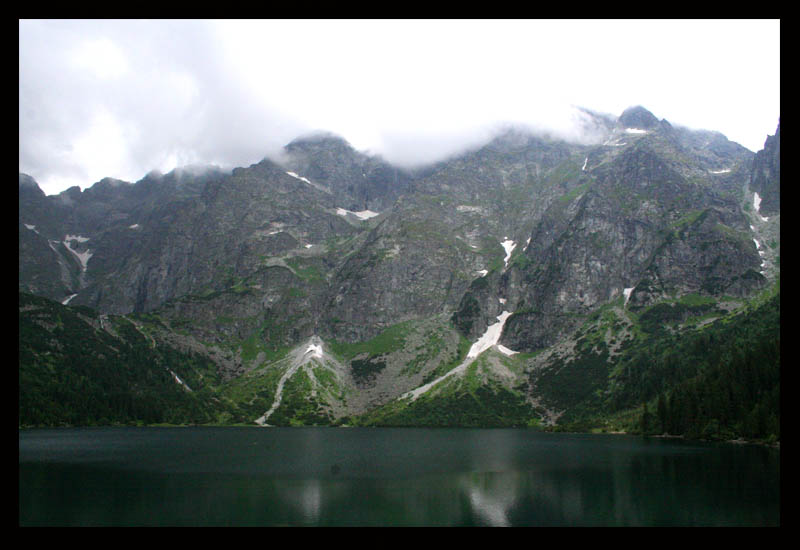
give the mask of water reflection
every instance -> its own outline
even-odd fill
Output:
[[[20,435],[20,523],[27,525],[334,525],[464,526],[677,525],[779,525],[779,455],[767,449],[693,444],[624,438],[542,434],[518,430],[314,430],[137,431],[85,432],[58,432],[54,440],[43,432]]]
[[[490,476],[477,474],[468,476],[463,476],[466,478],[462,486],[464,491],[468,494],[473,516],[477,516],[480,520],[490,526],[511,526],[508,516],[509,510],[514,506],[520,486],[519,475]]]

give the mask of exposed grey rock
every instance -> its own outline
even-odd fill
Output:
[[[766,137],[764,148],[755,155],[752,166],[752,174],[749,185],[751,191],[758,192],[761,198],[760,209],[761,214],[766,216],[780,213],[780,122],[779,120],[775,135]]]
[[[648,110],[641,106],[635,106],[626,109],[619,117],[619,123],[625,128],[648,129],[653,129],[659,126],[659,120]]]
[[[19,221],[19,288],[61,301],[94,307],[104,314],[155,313],[177,340],[199,348],[201,341],[228,354],[218,361],[228,379],[267,365],[265,354],[296,347],[312,338],[343,343],[363,342],[402,322],[433,323],[442,332],[442,354],[453,356],[461,335],[472,343],[506,310],[510,313],[500,343],[516,351],[537,351],[556,344],[599,306],[619,299],[619,308],[631,310],[686,293],[745,298],[766,284],[747,215],[742,209],[744,189],[759,190],[764,213],[779,212],[779,129],[757,156],[717,133],[675,127],[637,106],[615,118],[586,112],[587,132],[599,136],[594,142],[570,143],[517,128],[506,129],[485,145],[412,173],[354,149],[339,137],[328,135],[301,138],[287,145],[284,156],[227,172],[212,168],[177,170],[165,175],[153,172],[134,184],[106,178],[82,192],[77,187],[48,198],[28,175],[20,174]],[[364,394],[335,409],[337,414],[383,404],[418,385],[441,361],[433,351],[414,375],[398,381],[404,363],[418,356],[407,348],[384,357],[357,356],[375,367],[371,376],[345,382]],[[243,360],[246,341],[261,351]]]

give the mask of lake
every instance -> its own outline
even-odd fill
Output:
[[[87,428],[19,430],[19,525],[29,526],[645,526],[780,526],[780,451],[759,446],[649,438],[621,435],[561,434],[512,429],[315,428],[266,428],[226,427],[148,428]]]

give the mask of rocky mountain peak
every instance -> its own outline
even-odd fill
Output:
[[[508,125],[498,130],[488,143],[484,146],[493,149],[504,149],[509,148],[513,149],[528,146],[535,137],[530,129],[517,125]]]
[[[39,186],[35,179],[28,175],[23,173],[19,173],[19,193],[33,193],[44,196],[44,193]]]
[[[157,169],[153,169],[147,173],[143,179],[150,180],[155,180],[163,178],[164,176],[163,172]]]
[[[353,153],[356,151],[347,140],[336,134],[329,132],[316,132],[295,139],[285,146],[285,150],[289,153],[306,152],[316,152],[322,150],[326,150]]]
[[[86,198],[91,197],[95,199],[101,199],[106,200],[120,195],[120,193],[124,193],[132,185],[127,182],[115,178],[105,177],[91,186],[85,189],[85,194]]]
[[[38,187],[37,182],[32,177],[28,175],[23,173],[19,173],[19,186]]]
[[[191,363],[180,360],[180,379],[195,390],[216,373],[209,395],[241,395],[225,414],[237,422],[277,425],[342,422],[374,413],[380,422],[430,422],[426,402],[449,412],[473,401],[472,387],[482,406],[501,407],[492,422],[527,425],[541,413],[551,420],[579,409],[604,392],[639,405],[654,396],[625,393],[638,388],[639,338],[681,337],[754,296],[779,276],[779,129],[757,156],[718,133],[671,126],[642,107],[631,107],[618,117],[583,111],[584,134],[603,136],[603,145],[569,142],[528,127],[504,127],[489,142],[411,174],[328,133],[301,137],[288,144],[279,158],[231,170],[204,171],[186,167],[131,183],[106,178],[83,192],[77,187],[46,198],[30,176],[20,174],[19,289],[58,300],[56,312],[83,316],[90,335],[128,338],[150,354],[171,343],[200,354],[216,365],[193,374]],[[632,382],[618,387],[616,374],[624,371]],[[749,182],[749,208],[743,209],[741,197]],[[528,412],[531,398],[546,409]],[[433,399],[451,399],[443,409]]]
[[[409,176],[400,169],[387,163],[380,157],[355,150],[350,143],[340,136],[330,133],[316,133],[295,139],[284,147],[284,154],[278,162],[290,175],[328,192],[335,206],[356,211],[370,210],[379,212],[390,207],[408,187]]]
[[[620,116],[618,120],[619,124],[625,128],[648,129],[656,129],[659,125],[659,120],[649,111],[641,106],[634,106],[626,109]]]
[[[125,181],[114,178],[108,177],[102,179],[99,183],[105,184],[113,187],[122,185],[126,183]]]
[[[79,186],[72,186],[58,194],[59,196],[75,200],[79,198],[82,192]]]

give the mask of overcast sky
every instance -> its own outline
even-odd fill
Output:
[[[495,123],[520,122],[573,137],[574,105],[617,115],[631,105],[640,105],[675,124],[718,131],[755,152],[775,130],[780,116],[780,24],[779,20],[666,21],[608,20],[288,20],[242,21],[22,20],[19,24],[19,171],[33,176],[48,195],[78,184],[83,190],[106,176],[135,182],[153,169],[163,172],[188,164],[215,164],[222,167],[247,166],[273,154],[297,136],[324,129],[342,136],[357,149],[380,154],[390,161],[406,165],[430,162],[484,140]]]

